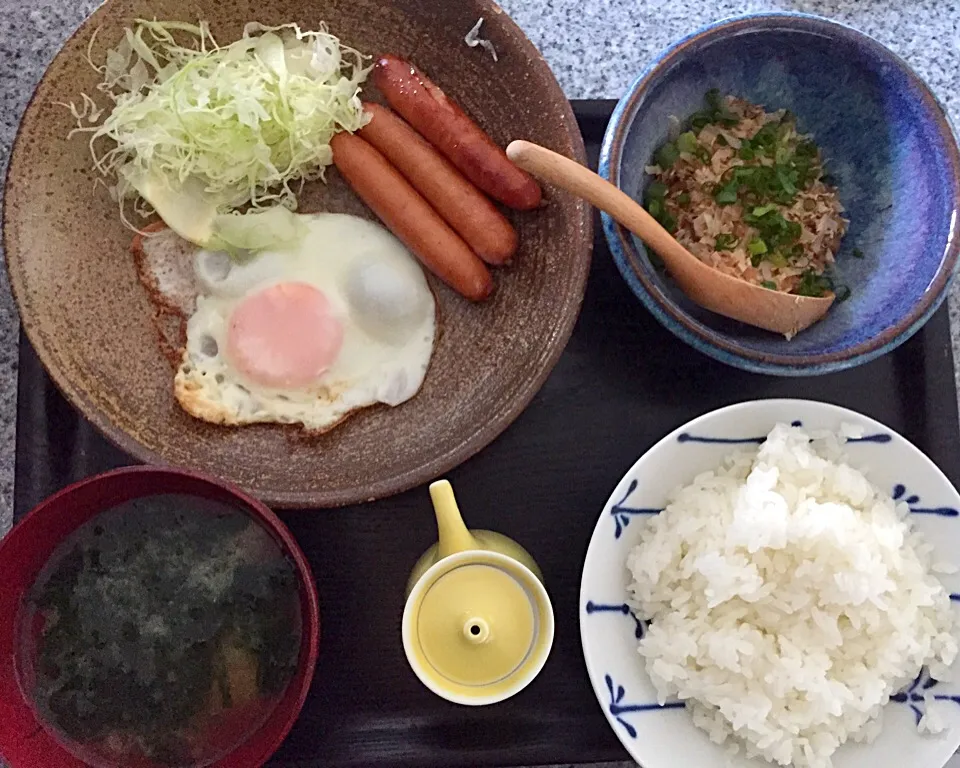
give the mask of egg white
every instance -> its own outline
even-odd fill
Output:
[[[195,256],[195,271],[202,292],[187,323],[187,344],[175,378],[175,395],[183,408],[196,417],[216,423],[236,425],[264,422],[301,424],[309,431],[328,430],[353,410],[377,404],[398,405],[413,397],[421,387],[431,359],[436,333],[436,303],[421,266],[396,237],[377,223],[345,214],[302,215],[308,232],[296,249],[264,252],[243,263],[232,262],[226,254],[198,251]],[[328,370],[313,385],[302,389],[271,388],[257,384],[232,365],[226,352],[228,327],[232,312],[245,297],[279,282],[306,282],[324,292],[344,331],[342,349]]]

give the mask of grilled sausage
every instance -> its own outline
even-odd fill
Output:
[[[483,194],[406,122],[389,109],[378,104],[369,104],[364,108],[373,118],[359,131],[359,135],[379,150],[485,262],[495,265],[504,264],[512,258],[517,248],[517,233],[509,222]]]
[[[482,301],[492,293],[494,286],[491,274],[481,260],[389,162],[381,153],[363,139],[347,132],[339,132],[331,141],[334,164],[357,194],[398,238],[438,277],[463,296],[475,301]]]
[[[373,80],[392,108],[398,113],[460,170],[467,178],[488,195],[512,208],[523,210],[535,209],[541,202],[541,188],[532,177],[512,163],[501,148],[436,85],[409,63],[395,56],[385,55],[378,58],[373,73]]]

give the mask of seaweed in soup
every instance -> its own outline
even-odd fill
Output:
[[[125,755],[138,754],[170,766],[205,765],[221,757],[202,744],[203,723],[236,707],[262,706],[258,723],[263,721],[297,669],[301,635],[299,594],[296,570],[267,531],[241,510],[188,496],[162,495],[133,500],[101,514],[80,528],[55,551],[28,596],[23,627],[33,627],[35,614],[43,618],[39,632],[26,640],[27,658],[32,659],[35,683],[32,694],[40,714],[55,731],[80,745],[95,745],[98,754],[113,755],[121,766]]]

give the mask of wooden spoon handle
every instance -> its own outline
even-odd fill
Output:
[[[521,140],[510,142],[506,150],[507,155],[516,165],[537,177],[579,196],[606,213],[639,237],[663,259],[668,268],[678,260],[690,258],[688,252],[638,203],[615,186],[589,169],[570,159],[539,145]]]

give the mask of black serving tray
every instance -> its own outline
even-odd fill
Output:
[[[400,634],[404,583],[415,560],[437,538],[428,494],[424,487],[375,503],[345,509],[280,512],[312,564],[319,587],[322,619],[319,666],[301,717],[270,765],[279,768],[390,766],[445,768],[599,762],[627,758],[595,699],[583,664],[578,625],[578,600],[581,565],[593,527],[609,493],[633,461],[670,430],[707,411],[739,401],[773,397],[811,398],[850,407],[889,425],[925,451],[956,484],[960,479],[960,436],[947,310],[944,306],[916,336],[893,353],[854,370],[810,379],[776,379],[728,368],[686,346],[660,326],[624,285],[606,248],[598,221],[593,265],[581,317],[559,365],[526,411],[496,442],[450,474],[468,525],[503,531],[530,549],[542,568],[556,614],[556,641],[546,668],[524,692],[495,707],[465,708],[442,701],[419,683],[405,661]],[[29,344],[21,336],[14,513],[19,516],[68,483],[133,460],[110,445],[65,402],[43,370]],[[593,165],[614,103],[573,102]]]

